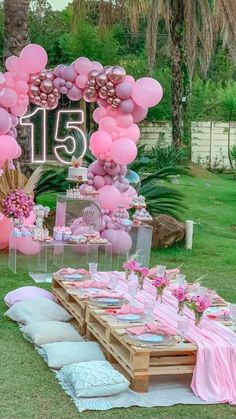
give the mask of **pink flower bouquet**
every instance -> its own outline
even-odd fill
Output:
[[[143,288],[144,280],[147,275],[148,275],[149,271],[150,270],[146,267],[143,267],[141,266],[134,272],[137,273],[140,289],[141,291]]]
[[[172,290],[172,294],[178,301],[178,314],[182,314],[182,312],[186,302],[188,301],[188,292],[187,287],[179,286],[181,287],[177,287]]]
[[[204,294],[206,295],[199,295],[191,297],[191,298],[188,303],[188,307],[194,311],[195,317],[195,325],[198,326],[199,326],[201,319],[205,310],[209,308],[211,305],[211,301],[208,294]]]
[[[156,287],[157,296],[156,298],[158,301],[159,297],[161,302],[162,302],[162,297],[165,287],[169,285],[170,284],[170,280],[165,276],[161,277],[155,277],[152,283],[154,287]]]
[[[12,217],[18,219],[27,218],[29,217],[34,205],[34,202],[31,196],[27,194],[22,190],[21,190],[15,189],[17,190],[12,190],[2,202],[3,211],[4,215],[10,218]]]
[[[126,272],[126,276],[128,280],[128,278],[129,274],[133,272],[133,273],[137,274],[138,279],[139,283],[140,289],[143,289],[143,285],[145,277],[149,273],[149,269],[146,267],[141,266],[141,264],[134,259],[131,259],[129,260],[123,264],[123,266]]]

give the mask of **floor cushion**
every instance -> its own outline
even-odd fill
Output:
[[[75,363],[91,361],[106,361],[105,357],[98,343],[94,342],[59,342],[43,345],[41,346],[44,352],[43,356],[49,367],[59,369],[67,365]]]
[[[50,292],[42,288],[35,286],[25,286],[13,290],[7,293],[4,299],[5,304],[9,307],[13,306],[14,304],[25,300],[34,298],[41,297],[47,298],[56,302],[57,302],[57,298]]]
[[[69,365],[62,368],[58,376],[60,381],[61,373],[68,383],[72,386],[77,397],[99,397],[117,394],[125,390],[129,387],[129,383],[125,377],[113,368],[109,362],[105,361],[92,361],[90,362],[83,362]]]
[[[68,321],[72,319],[71,315],[61,306],[53,301],[43,297],[29,299],[15,304],[6,311],[5,315],[11,319],[19,323],[26,324],[37,322],[52,321]]]
[[[31,342],[38,346],[56,342],[82,342],[83,338],[81,336],[76,330],[70,323],[54,321],[50,321],[46,322],[36,322],[25,326],[21,326],[20,330],[21,330],[25,338]]]

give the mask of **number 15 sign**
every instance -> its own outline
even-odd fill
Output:
[[[85,135],[80,127],[84,121],[84,114],[82,110],[71,109],[69,110],[59,110],[56,115],[56,120],[55,125],[53,151],[56,158],[59,162],[70,165],[71,161],[71,157],[74,155],[78,158],[82,158],[86,151],[87,144]],[[31,114],[20,117],[20,125],[26,126],[30,126],[31,148],[31,163],[45,163],[47,156],[47,135],[48,131],[47,122],[47,109],[37,107]],[[41,121],[41,127],[39,144],[37,144],[39,150],[40,148],[40,156],[36,157],[36,130],[35,121],[40,117]]]

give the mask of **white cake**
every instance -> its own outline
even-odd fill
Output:
[[[87,181],[87,168],[83,167],[69,167],[68,174],[68,179],[74,180]]]

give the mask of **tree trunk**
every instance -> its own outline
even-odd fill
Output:
[[[20,52],[24,46],[29,43],[29,32],[28,28],[29,6],[30,0],[5,0],[4,3],[5,23],[4,34],[4,51],[3,56],[4,60],[10,56],[13,55],[19,56]],[[31,143],[29,139],[29,132],[27,128],[28,127],[18,126],[17,130],[18,132],[17,140],[22,150],[22,154],[20,158],[21,163],[23,163],[22,171],[26,174],[32,172],[29,166],[30,157]]]
[[[170,0],[170,32],[172,45],[171,46],[172,75],[172,141],[175,147],[180,147],[182,143],[182,109],[183,87],[182,65],[183,61],[183,33],[184,11],[184,5],[182,0]]]

